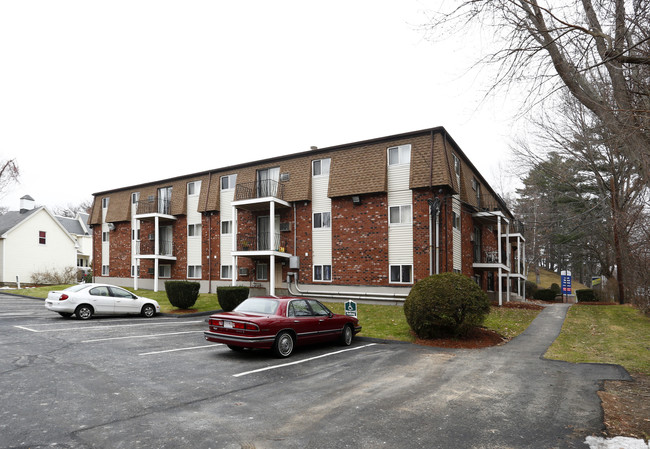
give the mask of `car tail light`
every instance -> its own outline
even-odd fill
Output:
[[[259,327],[256,325],[252,323],[236,322],[233,323],[235,329],[245,330],[249,330],[258,331]]]
[[[66,294],[62,294],[59,299],[61,301],[68,299],[70,297]]]
[[[209,319],[209,324],[212,326],[223,326],[223,320],[215,320],[211,319],[210,321]]]

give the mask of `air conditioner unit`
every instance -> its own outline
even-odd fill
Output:
[[[249,269],[244,267],[240,267],[239,270],[239,276],[248,276],[249,274]]]
[[[300,260],[299,256],[291,256],[289,260],[290,269],[299,269],[300,267]]]
[[[290,174],[288,173],[281,173],[280,176],[280,181],[282,182],[286,182],[290,180]]]
[[[280,225],[280,231],[283,232],[289,232],[291,229],[291,222],[281,222]]]

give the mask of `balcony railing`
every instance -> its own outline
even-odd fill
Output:
[[[274,238],[272,238],[267,234],[258,235],[254,234],[237,234],[237,251],[280,251],[283,246],[281,243],[281,234],[276,232]]]
[[[284,184],[274,180],[263,180],[265,181],[260,181],[245,183],[240,183],[236,185],[235,197],[235,201],[237,201],[268,197],[273,197],[284,200]]]
[[[137,202],[137,214],[151,214],[156,213],[170,215],[171,213],[171,200],[159,197],[151,197],[145,200],[141,200]]]
[[[155,241],[151,240],[142,240],[137,243],[136,248],[136,254],[143,255],[155,255]],[[167,256],[173,256],[173,242],[170,240],[160,240],[158,247],[158,255]]]

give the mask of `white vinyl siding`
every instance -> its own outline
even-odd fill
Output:
[[[137,213],[137,209],[140,196],[140,192],[135,192],[131,194],[131,226],[132,232],[131,253],[132,257],[131,264],[132,265],[131,276],[134,277],[136,273],[135,272],[136,269],[139,269],[140,265],[140,259],[136,259],[135,256],[139,253],[140,237],[140,221],[134,218]],[[139,271],[137,274],[139,275]]]
[[[220,224],[219,226],[220,230],[224,228],[223,222],[231,223],[227,226],[229,233],[227,234],[222,234],[220,238],[220,259],[222,266],[221,279],[232,279],[233,275],[232,270],[232,264],[233,260],[232,255],[233,231],[233,223],[232,208],[231,204],[234,199],[235,190],[234,186],[236,175],[230,175],[228,181],[231,185],[229,189],[225,190],[222,189],[220,193]],[[224,267],[229,265],[228,277],[224,277]],[[222,187],[224,182],[222,177]]]
[[[199,271],[202,264],[202,240],[201,232],[202,214],[198,212],[199,204],[199,195],[196,193],[200,192],[201,186],[201,181],[194,181],[194,190],[195,194],[191,194],[187,193],[187,214],[188,232],[189,230],[189,225],[192,225],[194,236],[187,238],[187,262],[188,266],[199,266]],[[200,277],[200,272],[199,273],[198,277]]]
[[[102,201],[103,208],[102,209],[102,222],[101,226],[102,234],[102,250],[101,265],[108,267],[110,263],[110,246],[109,242],[110,238],[104,241],[104,233],[108,233],[109,231],[108,223],[106,223],[106,216],[108,208],[109,198],[104,198]],[[106,272],[103,268],[102,270],[102,276]]]
[[[320,214],[321,222],[321,227],[317,228],[312,223],[312,263],[315,265],[332,265],[332,243],[331,220],[331,200],[327,195],[329,183],[329,176],[314,176],[312,179],[312,220],[314,220],[316,214]],[[322,217],[329,215],[329,222],[330,226],[326,227],[322,226]]]
[[[388,196],[387,194],[389,220],[388,235],[388,250],[389,266],[385,268],[390,274],[391,266],[413,266],[413,235],[412,212],[413,204],[412,192],[409,187],[410,169],[410,145],[403,145],[399,147],[393,147],[387,152],[392,159],[387,167],[388,179]],[[412,276],[407,283],[413,282]],[[392,210],[393,219],[389,218]]]
[[[457,219],[457,223],[454,223],[453,230],[453,270],[462,271],[462,243],[460,222],[461,220],[461,206],[460,202],[459,195],[454,195],[452,199],[452,212],[456,215]]]

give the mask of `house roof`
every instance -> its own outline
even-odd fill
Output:
[[[16,211],[10,211],[0,216],[0,236],[4,235],[8,231],[10,230],[40,209],[34,209],[27,211],[22,212]]]
[[[56,219],[61,223],[68,233],[76,235],[86,235],[88,234],[78,219],[66,217],[56,216]]]

